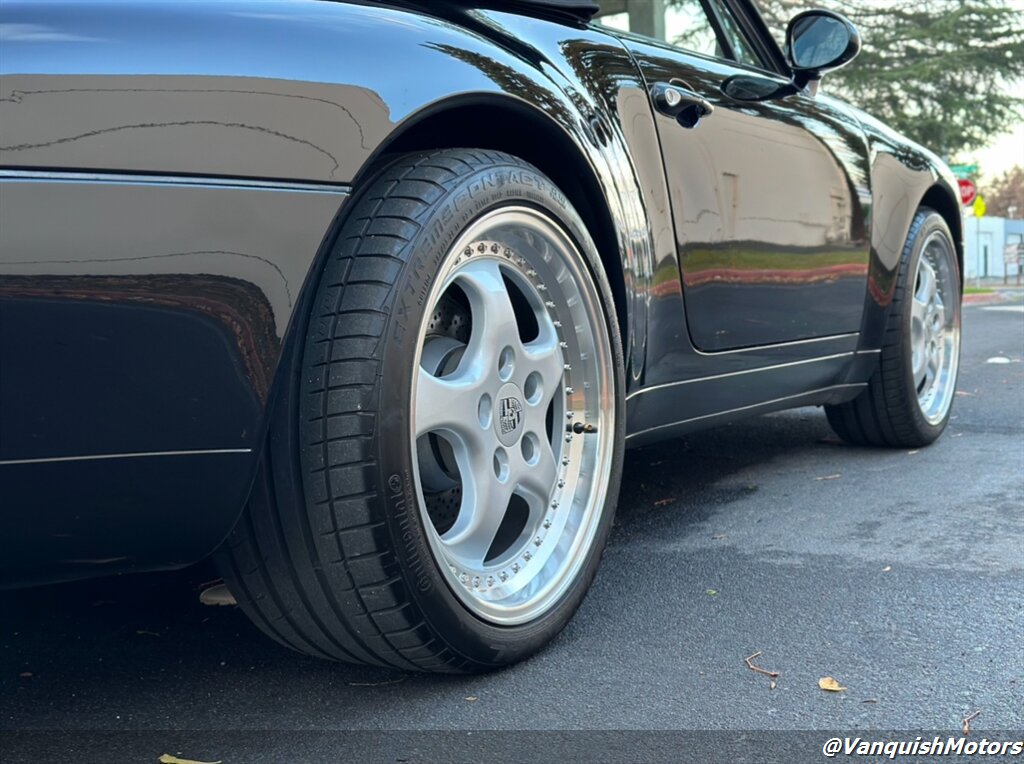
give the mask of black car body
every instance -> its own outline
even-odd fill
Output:
[[[464,6],[444,3],[208,0],[192,2],[7,1],[0,8],[0,367],[0,523],[5,581],[16,584],[185,565],[209,554],[232,528],[247,501],[283,379],[296,373],[292,359],[323,255],[353,196],[383,156],[425,149],[472,146],[519,156],[549,176],[579,212],[600,251],[625,348],[625,438],[631,446],[750,415],[796,406],[844,403],[863,391],[878,363],[901,257],[916,211],[926,205],[944,217],[962,259],[956,182],[940,160],[851,106],[811,87],[781,98],[737,100],[725,85],[738,76],[785,86],[794,75],[749,0],[727,0],[758,65],[707,56],[596,25],[550,3]],[[692,128],[652,106],[651,87],[680,82],[715,110]]]

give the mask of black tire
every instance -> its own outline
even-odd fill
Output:
[[[356,193],[327,259],[316,292],[303,346],[295,361],[299,389],[278,405],[253,494],[242,518],[216,556],[224,578],[243,610],[263,631],[288,648],[324,658],[404,669],[460,673],[490,670],[520,660],[546,644],[562,629],[580,604],[594,576],[611,525],[621,474],[624,443],[623,358],[610,289],[594,244],[577,213],[550,180],[525,162],[500,152],[462,149],[410,154],[394,159]],[[592,547],[573,582],[558,602],[536,620],[512,626],[491,624],[471,612],[455,594],[438,567],[411,481],[412,465],[408,413],[417,331],[426,309],[422,296],[430,289],[440,263],[466,226],[489,210],[515,203],[538,209],[558,222],[585,256],[585,267],[602,298],[615,371],[613,456],[607,496]]]
[[[948,250],[949,267],[947,283],[941,286],[952,311],[955,329],[959,333],[961,295],[961,280],[952,237],[943,216],[928,208],[920,208],[914,218],[902,253],[896,284],[877,367],[869,381],[867,388],[851,401],[842,404],[824,406],[828,421],[837,435],[850,444],[910,448],[927,446],[939,437],[948,423],[956,380],[959,340],[955,346],[948,402],[934,421],[929,421],[919,402],[912,366],[911,312],[916,276],[926,243],[937,236],[942,238]]]

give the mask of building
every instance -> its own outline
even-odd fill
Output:
[[[1018,220],[987,216],[979,219],[969,212],[964,216],[964,241],[965,247],[964,270],[965,284],[975,279],[996,278],[1007,276],[1014,281],[1019,271],[1019,265],[1005,263],[1004,252],[1006,245],[1024,242],[1024,220]]]

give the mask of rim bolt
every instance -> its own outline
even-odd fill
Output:
[[[549,529],[552,524],[550,519],[544,521],[543,526],[545,529]]]
[[[472,584],[474,588],[478,588],[480,584],[480,577],[476,575],[473,579]]]
[[[528,276],[533,277],[537,276],[537,272],[532,269],[530,269],[526,272]]]
[[[560,341],[558,346],[562,349],[567,349],[568,347],[568,343],[564,341]]]
[[[563,488],[565,484],[565,483],[564,479],[559,479],[557,482],[557,487],[559,488]]]
[[[534,540],[534,545],[539,547],[542,543],[542,538],[538,535]]]
[[[571,387],[567,386],[566,388],[565,386],[565,394],[570,395],[574,394],[574,389]]]
[[[563,368],[565,372],[566,371],[571,371],[572,367],[570,364],[564,364]]]
[[[484,243],[480,243],[477,248],[478,252],[482,253],[486,251],[486,247]]]
[[[550,309],[551,308],[555,308],[555,304],[554,302],[549,300],[545,302],[545,306]]]
[[[556,328],[560,328],[562,327],[562,323],[560,321],[556,320],[554,321],[553,322],[553,326]]]
[[[528,562],[532,557],[532,552],[529,551],[525,551],[523,555],[524,560]]]
[[[499,579],[503,582],[507,581],[508,577],[508,575],[505,571],[501,571],[499,574]]]
[[[537,286],[538,291],[547,291],[547,289],[546,285],[542,283],[538,283]]]
[[[520,567],[518,563],[513,563],[512,565],[512,569],[513,573],[518,573],[520,569]]]
[[[566,443],[571,442],[572,438],[572,434],[566,434],[565,439]]]
[[[551,505],[552,509],[557,509],[560,503],[556,500],[552,500]]]
[[[570,420],[573,418],[574,414],[574,412],[570,411],[568,411],[566,415],[566,418]]]
[[[517,261],[520,266],[525,266],[527,261],[524,257],[519,257],[518,256]]]
[[[561,462],[563,466],[568,466],[570,462],[570,461],[569,457],[563,457],[562,461]]]
[[[492,244],[491,247],[491,251],[492,253],[496,253],[500,250],[497,244]]]
[[[472,254],[472,249],[471,247],[467,247],[464,251],[464,255],[469,256]]]
[[[487,578],[487,586],[489,587],[493,587],[495,583],[495,580],[493,576],[491,576]]]

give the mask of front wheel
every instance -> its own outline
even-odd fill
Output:
[[[935,441],[946,427],[955,393],[959,362],[961,315],[961,282],[955,247],[947,225],[940,214],[923,207],[914,218],[902,255],[896,286],[878,366],[864,391],[851,402],[825,407],[829,422],[839,436],[853,444],[919,448]]]
[[[609,531],[621,474],[623,443],[623,361],[609,286],[592,241],[574,209],[546,177],[520,160],[497,152],[450,150],[401,157],[375,178],[347,217],[318,286],[302,359],[298,403],[272,434],[258,489],[220,556],[226,579],[246,613],[275,639],[300,651],[329,658],[424,670],[481,671],[513,662],[542,647],[566,624],[590,585]]]

